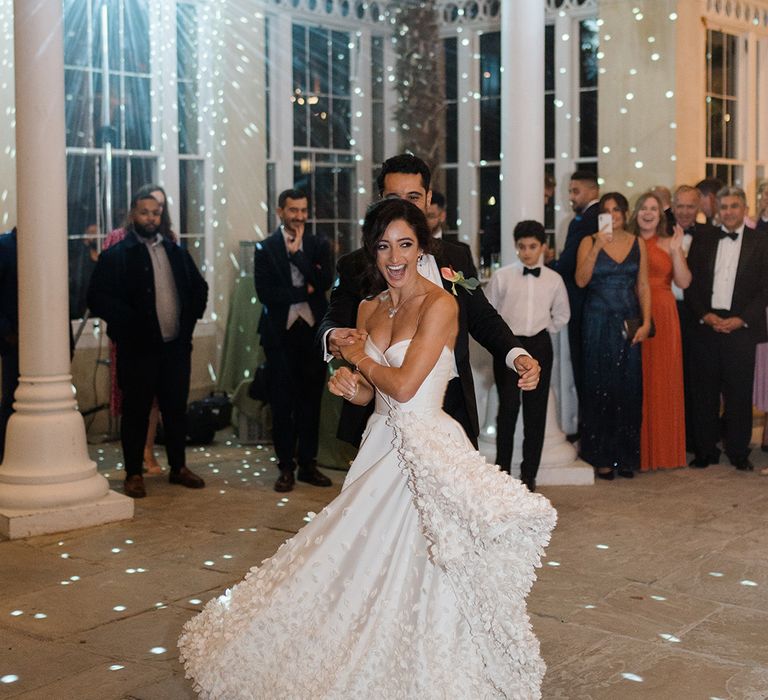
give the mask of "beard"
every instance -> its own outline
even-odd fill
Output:
[[[149,227],[144,227],[134,222],[133,227],[136,232],[141,238],[148,239],[154,238],[156,236],[158,229],[156,226],[152,225]]]

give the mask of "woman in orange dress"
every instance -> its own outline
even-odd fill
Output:
[[[676,302],[671,289],[671,281],[683,290],[690,285],[691,276],[682,247],[684,231],[676,224],[672,237],[668,235],[662,203],[654,193],[645,193],[638,201],[630,223],[631,229],[645,240],[647,248],[648,272],[653,320],[656,330],[655,336],[647,339],[642,343],[643,401],[640,462],[642,471],[682,467],[686,464],[685,443],[685,419],[681,336]]]

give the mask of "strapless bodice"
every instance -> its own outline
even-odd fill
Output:
[[[456,374],[453,353],[446,345],[433,368],[424,380],[415,395],[409,401],[400,403],[377,390],[375,409],[376,413],[387,415],[393,407],[421,414],[441,411],[447,384]],[[397,342],[382,352],[372,341],[369,336],[365,346],[366,354],[378,363],[385,366],[396,367],[401,366],[410,343],[412,339],[406,339]]]

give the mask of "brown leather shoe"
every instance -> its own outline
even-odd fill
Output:
[[[175,472],[172,471],[169,476],[169,482],[173,484],[178,484],[189,488],[198,489],[203,488],[205,484],[204,480],[186,467],[182,467],[181,469]]]
[[[307,465],[300,465],[298,471],[297,479],[302,482],[308,483],[314,486],[329,487],[333,484],[330,479],[317,469],[316,463],[313,462]]]
[[[143,498],[146,496],[146,492],[142,475],[138,474],[127,476],[124,482],[124,491],[125,495],[134,498]]]
[[[281,493],[293,491],[295,483],[293,471],[289,470],[281,470],[280,475],[274,485],[274,490]]]

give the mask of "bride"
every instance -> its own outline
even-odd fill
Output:
[[[402,698],[538,698],[545,666],[524,605],[557,515],[548,501],[489,464],[474,450],[459,424],[441,410],[444,391],[455,370],[452,350],[457,332],[457,305],[452,295],[417,272],[418,257],[428,250],[430,235],[423,212],[404,199],[379,201],[368,210],[363,227],[363,241],[374,282],[382,292],[360,303],[357,322],[362,340],[344,349],[344,357],[353,368],[339,368],[329,382],[329,390],[356,403],[377,403],[340,495],[270,558],[248,573],[243,581],[213,600],[185,626],[178,645],[188,674],[203,698],[295,699]]]

